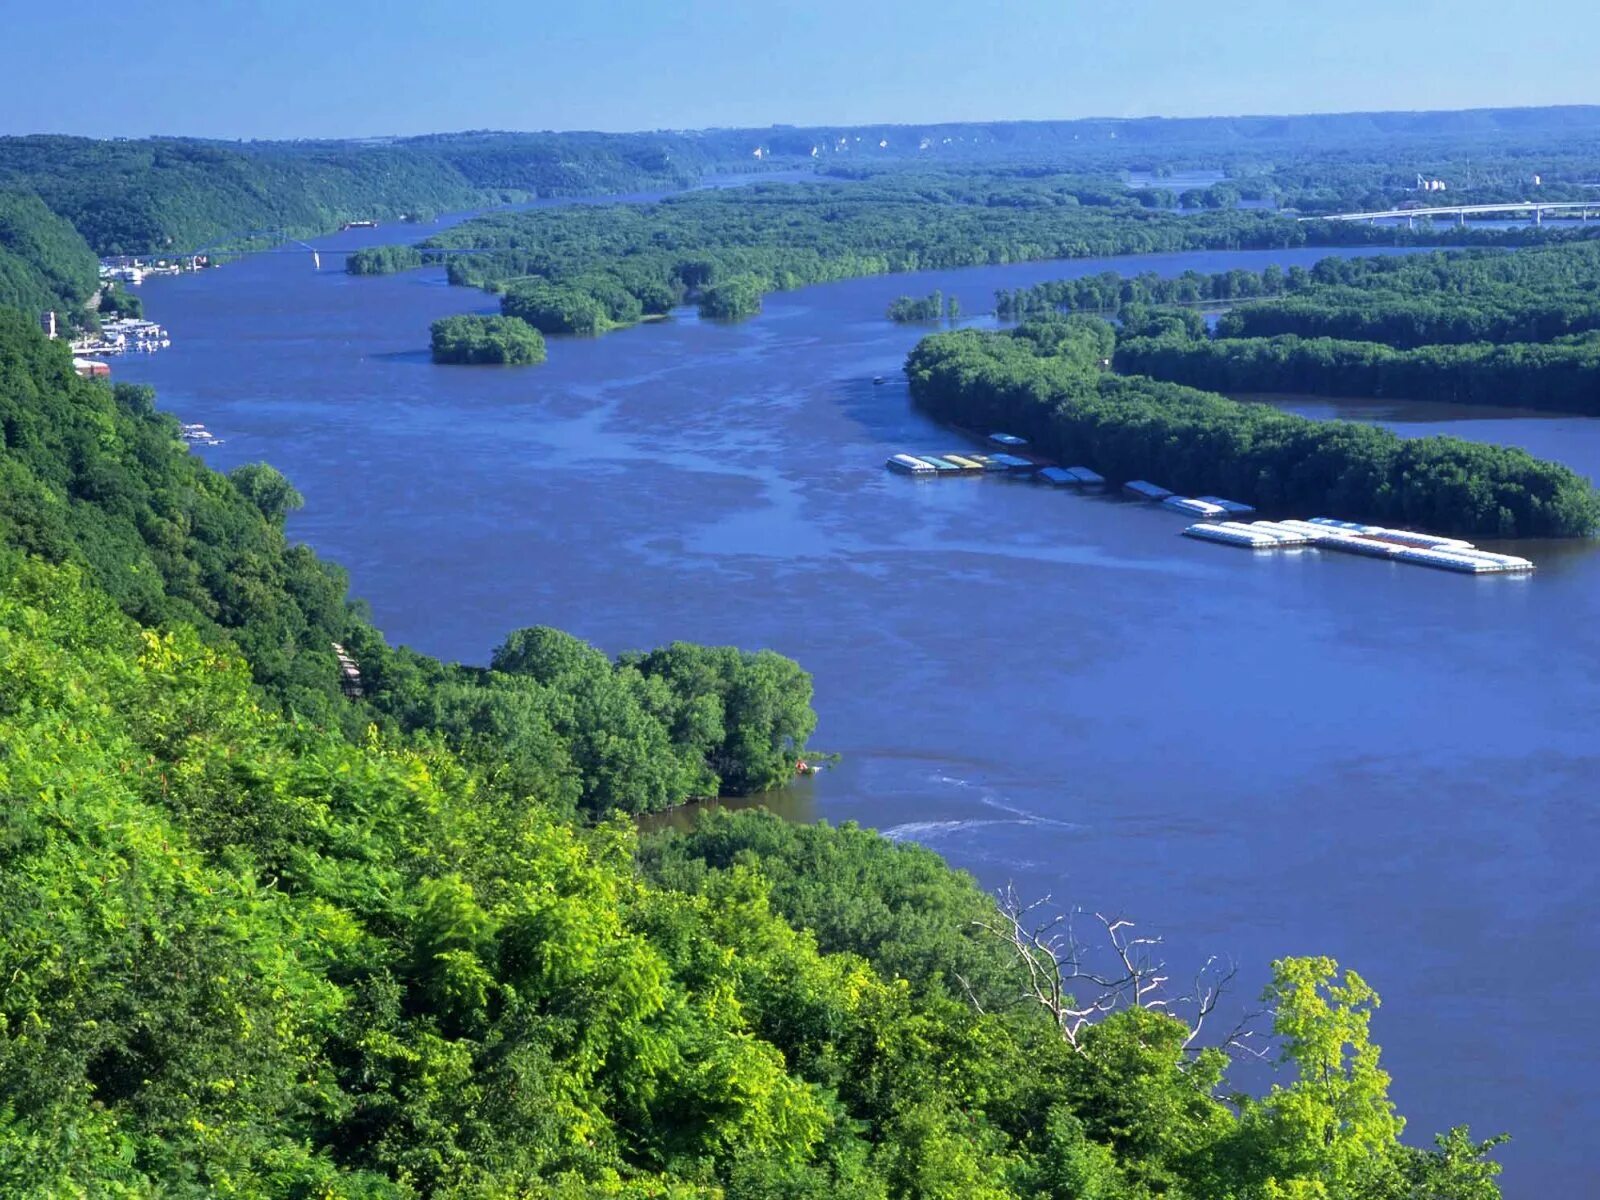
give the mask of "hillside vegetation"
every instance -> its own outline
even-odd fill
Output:
[[[81,312],[98,287],[98,262],[88,245],[68,221],[52,213],[39,198],[29,193],[0,190],[0,308],[13,308],[35,315],[47,310],[57,310],[65,317]]]
[[[678,645],[614,660],[549,628],[514,631],[486,668],[460,668],[390,647],[343,600],[342,577],[282,535],[294,489],[265,465],[216,476],[185,452],[145,391],[82,380],[21,316],[0,319],[0,877],[0,1193],[17,1196],[446,1198],[903,1198],[1485,1200],[1497,1194],[1487,1145],[1453,1129],[1433,1151],[1406,1146],[1370,1030],[1376,994],[1326,958],[1282,959],[1267,990],[1282,1068],[1259,1097],[1231,1096],[1222,1049],[1196,1050],[1180,1017],[1132,1004],[1082,1026],[1029,999],[1011,951],[981,925],[1004,927],[994,901],[932,854],[852,828],[791,828],[760,812],[716,817],[644,844],[614,809],[633,811],[723,782],[753,790],[787,778],[810,723],[809,682],[779,655]],[[338,634],[359,658],[370,696],[345,700],[324,643]]]

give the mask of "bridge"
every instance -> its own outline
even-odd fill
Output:
[[[1520,202],[1397,209],[1299,217],[1300,221],[1330,221],[1349,222],[1404,218],[1410,221],[1420,217],[1455,216],[1462,225],[1468,216],[1500,214],[1516,216],[1531,216],[1538,224],[1546,212],[1578,212],[1581,220],[1586,221],[1591,210],[1600,216],[1600,202],[1542,202],[1524,201]]]

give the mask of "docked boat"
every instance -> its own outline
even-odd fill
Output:
[[[1001,473],[1010,469],[1005,462],[1000,461],[1000,456],[994,456],[986,454],[965,454],[964,456],[980,464],[987,473]]]
[[[973,459],[960,454],[948,453],[941,456],[947,461],[951,462],[964,471],[972,473],[981,473],[984,469],[983,464]]]
[[[1246,515],[1253,514],[1256,510],[1252,505],[1220,497],[1207,495],[1196,498],[1203,502],[1215,505],[1230,515]]]
[[[930,475],[935,473],[935,468],[919,459],[907,454],[894,454],[884,464],[889,470],[904,474],[915,475]]]
[[[1170,490],[1148,481],[1140,480],[1128,481],[1124,486],[1124,490],[1135,497],[1145,500],[1156,502],[1162,501],[1173,494]]]
[[[1035,477],[1055,487],[1080,487],[1080,482],[1074,474],[1067,469],[1055,466],[1051,466],[1039,469]]]
[[[1246,526],[1236,524],[1196,523],[1187,527],[1182,531],[1185,536],[1253,550],[1271,550],[1280,547],[1280,541],[1271,534],[1253,530]]]
[[[1013,448],[1023,447],[1028,444],[1027,439],[1011,434],[999,432],[989,434],[988,441],[993,444],[1002,447]]]
[[[1165,507],[1189,515],[1210,519],[1224,517],[1225,511],[1219,506],[1197,499],[1175,496],[1170,496],[1160,502]]]
[[[1005,470],[1013,472],[1032,472],[1039,466],[1035,462],[1017,455],[1007,454],[999,454],[990,456],[992,460],[1000,464]]]

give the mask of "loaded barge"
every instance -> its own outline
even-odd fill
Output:
[[[1501,574],[1533,572],[1536,564],[1526,558],[1478,549],[1472,543],[1459,539],[1315,517],[1308,521],[1289,519],[1277,522],[1259,521],[1248,524],[1237,522],[1200,522],[1184,529],[1185,536],[1253,549],[1269,550],[1288,545],[1303,545],[1469,574]]]

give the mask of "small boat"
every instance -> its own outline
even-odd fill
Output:
[[[882,385],[886,383],[886,380],[884,376],[879,375],[874,377],[872,381],[874,385]]]
[[[1131,480],[1124,485],[1124,491],[1141,499],[1158,502],[1164,500],[1173,494],[1170,490],[1153,483],[1142,480]]]
[[[1161,502],[1163,506],[1186,514],[1207,518],[1218,518],[1225,516],[1225,510],[1219,506],[1195,499],[1175,496],[1170,496]]]
[[[1007,433],[998,432],[989,434],[988,440],[993,444],[1004,447],[1020,447],[1028,445],[1027,439]]]
[[[976,473],[984,470],[983,464],[964,455],[948,453],[941,456],[966,471]]]
[[[1066,469],[1056,466],[1051,466],[1040,469],[1035,477],[1057,487],[1073,487],[1080,486],[1080,482],[1074,474]]]
[[[1205,495],[1197,498],[1203,502],[1215,505],[1231,515],[1248,515],[1256,511],[1253,506],[1243,503],[1215,496]]]

